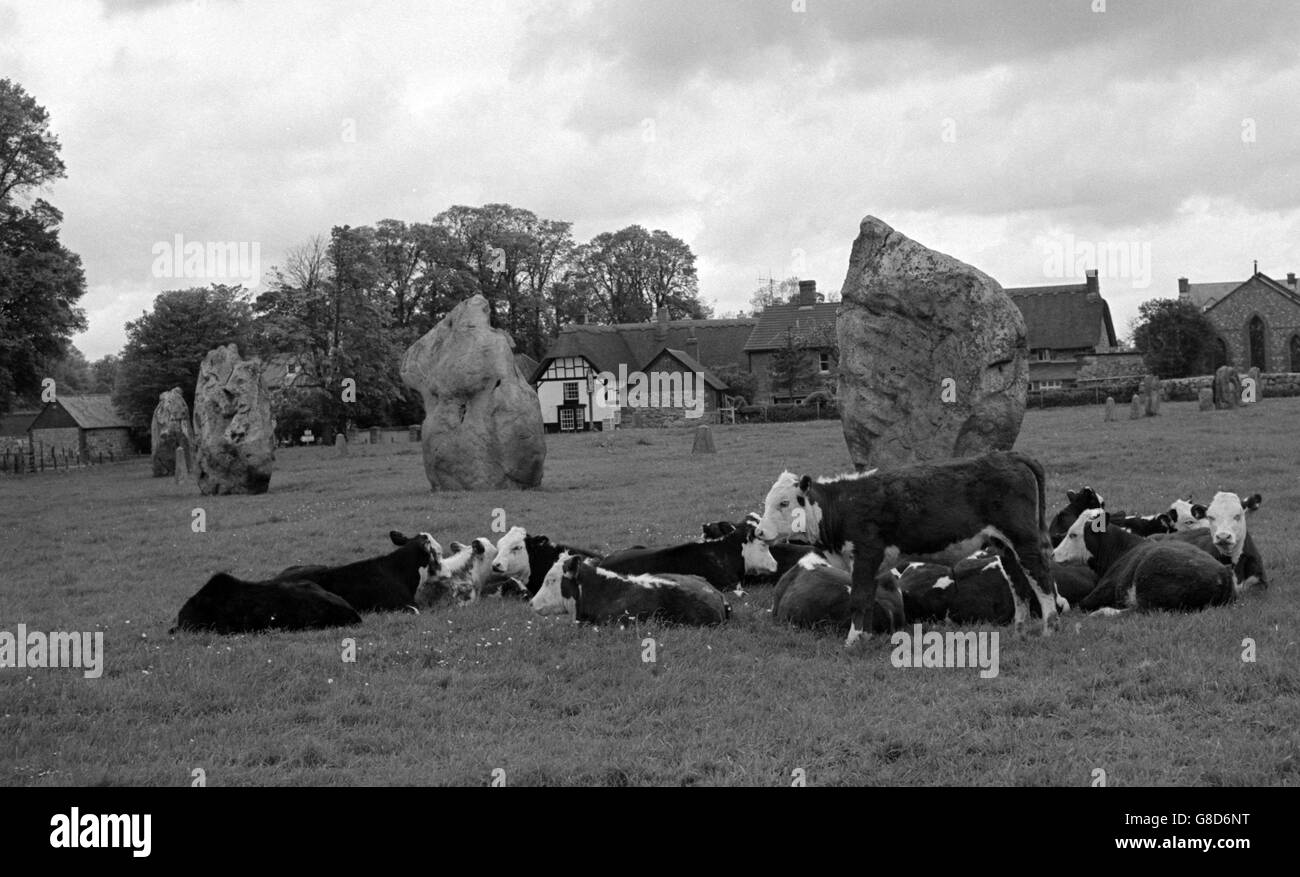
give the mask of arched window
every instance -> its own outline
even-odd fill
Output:
[[[1222,336],[1218,336],[1213,346],[1213,364],[1212,371],[1216,371],[1220,366],[1229,365],[1228,348],[1225,340]]]
[[[1300,334],[1296,334],[1291,337],[1290,342],[1290,372],[1300,372]]]
[[[1248,322],[1249,350],[1248,359],[1250,366],[1259,368],[1261,372],[1268,371],[1265,350],[1265,329],[1263,319],[1257,315]]]

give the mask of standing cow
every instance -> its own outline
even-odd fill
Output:
[[[995,452],[974,457],[817,479],[784,471],[768,493],[758,535],[769,541],[803,528],[822,549],[839,554],[853,574],[851,625],[846,645],[852,645],[869,630],[876,589],[876,573],[890,548],[912,555],[934,554],[964,542],[970,545],[967,553],[991,538],[1006,542],[1019,556],[1026,572],[1024,587],[1016,589],[1014,621],[1018,633],[1029,616],[1029,601],[1036,598],[1042,610],[1044,636],[1057,624],[1057,597],[1047,560],[1048,547],[1045,520],[1045,476],[1039,462],[1018,452]]]

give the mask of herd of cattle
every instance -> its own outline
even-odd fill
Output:
[[[665,547],[638,546],[603,555],[513,527],[494,544],[485,537],[451,545],[448,555],[428,532],[409,537],[392,530],[392,553],[342,566],[293,566],[264,581],[243,581],[223,572],[213,576],[180,610],[177,628],[231,633],[272,629],[308,629],[360,623],[362,612],[432,609],[492,596],[526,598],[535,612],[600,624],[654,618],[698,626],[722,623],[732,614],[725,592],[743,594],[742,585],[775,582],[771,611],[776,621],[795,625],[847,627],[850,645],[869,632],[888,632],[918,621],[1013,624],[1019,633],[1031,617],[1039,618],[1046,636],[1070,608],[1109,614],[1130,610],[1188,610],[1229,603],[1245,588],[1268,586],[1261,558],[1246,527],[1246,515],[1259,507],[1262,497],[1219,492],[1207,507],[1179,499],[1163,512],[1145,517],[1107,512],[1103,498],[1090,487],[1067,492],[1067,504],[1047,525],[1043,468],[1021,452],[998,452],[975,457],[816,479],[783,472],[768,492],[763,510],[740,522],[705,523],[700,541]]]

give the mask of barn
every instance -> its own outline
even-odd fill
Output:
[[[116,411],[108,394],[76,396],[60,396],[45,405],[28,428],[30,439],[38,453],[48,453],[52,448],[60,453],[121,457],[130,455],[133,451],[130,435],[131,424]]]

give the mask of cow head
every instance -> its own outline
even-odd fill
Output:
[[[1204,528],[1208,526],[1205,521],[1206,509],[1204,505],[1191,503],[1190,497],[1186,499],[1180,499],[1173,502],[1167,513],[1173,520],[1174,529],[1179,532],[1195,529]]]
[[[1104,510],[1097,508],[1084,510],[1072,525],[1052,553],[1053,560],[1058,563],[1086,563],[1092,556],[1085,539],[1086,530],[1105,527]]]
[[[793,472],[783,471],[769,491],[765,499],[763,513],[755,532],[759,539],[770,542],[797,532],[794,528],[796,518],[801,515],[796,511],[802,507],[802,496],[799,489],[800,479]]]
[[[728,521],[719,521],[712,523],[706,523],[701,525],[702,537],[705,540],[710,540],[722,538],[734,532],[736,528],[734,524]]]
[[[1220,554],[1231,558],[1234,564],[1240,559],[1246,535],[1246,514],[1256,510],[1262,502],[1262,497],[1259,493],[1249,496],[1244,502],[1237,494],[1219,491],[1205,511],[1205,520],[1208,525],[1215,550]]]
[[[389,535],[391,542],[398,547],[403,547],[409,544],[416,544],[419,555],[417,563],[419,574],[419,585],[423,585],[431,576],[437,573],[443,551],[437,541],[428,532],[422,532],[413,537],[408,537],[398,531],[392,530]]]
[[[531,572],[526,542],[527,532],[523,527],[514,526],[497,541],[495,558],[491,564],[491,570],[495,573],[502,574],[522,582],[528,582]]]
[[[1087,509],[1104,508],[1104,500],[1091,486],[1086,486],[1078,491],[1067,491],[1067,500],[1070,506],[1081,511]]]
[[[754,525],[747,520],[743,525],[740,531],[742,535],[741,552],[746,574],[763,573],[773,573],[777,571],[778,565],[770,550],[767,542],[757,537]]]
[[[576,564],[580,559],[566,551],[562,553],[547,573],[540,588],[530,602],[531,609],[542,615],[567,614],[576,617],[577,582],[572,580],[576,573]]]

